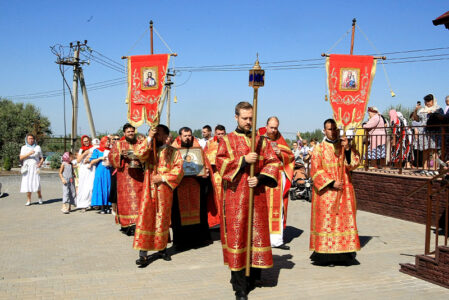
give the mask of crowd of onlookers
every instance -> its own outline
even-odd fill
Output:
[[[116,135],[105,136],[100,139],[91,139],[85,135],[81,137],[81,147],[77,153],[65,152],[61,157],[62,162],[59,171],[59,175],[63,188],[62,206],[61,211],[66,214],[71,211],[71,206],[74,205],[83,212],[93,208],[98,209],[100,214],[109,214],[114,212],[114,205],[116,202],[115,192],[113,182],[114,171],[108,160],[108,155],[112,145],[121,138]],[[25,140],[25,145],[21,148],[20,159],[22,163],[21,171],[22,175],[21,192],[27,193],[27,199],[26,206],[31,205],[31,194],[37,191],[39,204],[43,203],[42,199],[39,169],[44,161],[42,151],[39,145],[36,143],[34,135],[28,134]]]
[[[363,124],[363,129],[356,132],[356,143],[360,152],[365,154],[363,157],[367,159],[372,167],[379,168],[386,165],[397,167],[401,166],[407,168],[421,168],[419,172],[425,175],[437,175],[438,159],[447,160],[446,156],[449,140],[446,136],[447,132],[443,134],[442,125],[447,124],[446,120],[449,120],[449,96],[445,97],[446,106],[444,109],[438,106],[437,102],[433,95],[429,94],[424,97],[424,104],[423,107],[420,100],[409,117],[410,122],[400,111],[393,109],[389,110],[389,120],[387,121],[385,117],[381,115],[376,107],[368,107],[369,120]]]

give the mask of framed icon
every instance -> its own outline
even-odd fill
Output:
[[[205,174],[205,169],[203,155],[202,148],[180,148],[179,150],[181,153],[183,160],[183,164],[184,176],[201,176]]]
[[[157,65],[152,67],[142,67],[141,70],[141,88],[142,90],[146,90],[157,89],[158,87],[158,69]]]

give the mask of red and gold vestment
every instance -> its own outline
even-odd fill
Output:
[[[136,150],[140,142],[133,144],[128,143],[126,140],[119,140],[112,148],[109,154],[109,160],[117,172],[117,206],[116,223],[121,225],[121,227],[128,227],[134,225],[138,215],[139,207],[143,194],[143,186],[144,176],[143,169],[139,168],[129,168],[129,159],[121,157],[121,150],[127,150],[137,151]]]
[[[182,161],[181,155],[177,149],[167,145],[158,148],[156,162],[152,150],[144,143],[145,146],[141,147],[137,153],[140,160],[145,162],[145,174],[143,199],[139,211],[137,220],[133,246],[134,249],[147,251],[154,250],[162,250],[166,248],[169,236],[169,231],[171,216],[171,212],[173,197],[173,190],[178,186],[181,181],[183,176]],[[155,175],[160,175],[163,179],[162,183],[156,184],[152,181]]]
[[[210,175],[213,183],[213,187],[214,193],[208,193],[208,220],[209,228],[220,224],[220,219],[221,203],[223,199],[223,194],[222,179],[216,167],[216,157],[218,149],[219,142],[216,136],[212,139],[208,140],[204,151],[210,163],[211,167]]]
[[[243,156],[250,152],[250,137],[235,131],[223,138],[220,142],[216,158],[216,165],[223,179],[223,186],[225,193],[221,215],[221,234],[224,262],[233,272],[245,269],[247,245],[247,232],[249,209],[249,188],[247,180],[249,176],[250,165],[245,162]],[[279,171],[279,162],[272,148],[267,145],[266,138],[256,137],[256,152],[260,156],[255,166],[255,174],[259,179],[259,183],[254,192],[253,225],[251,256],[251,267],[260,268],[270,268],[273,264],[268,219],[268,213],[264,182],[274,187],[277,183],[276,179]]]
[[[191,176],[183,178],[177,189],[178,198],[181,221],[181,226],[199,224],[201,220],[200,219],[200,206],[201,188],[200,184],[195,177],[189,177]],[[182,147],[180,137],[178,136],[173,143],[172,146],[178,149]],[[203,150],[198,142],[197,138],[193,138],[193,144],[191,148],[196,148],[201,149],[202,154]],[[203,157],[204,160],[204,154]]]
[[[278,186],[274,188],[266,187],[267,203],[269,211],[270,233],[275,234],[281,234],[281,225],[285,229],[286,225],[288,204],[288,192],[290,188],[293,176],[294,166],[294,155],[287,143],[279,132],[277,140],[270,140],[267,136],[266,138],[269,145],[271,148],[275,145],[280,149],[280,154],[277,156],[281,163],[277,177]],[[259,134],[266,134],[266,128],[264,127],[259,129]],[[282,219],[284,220],[282,225]]]
[[[310,250],[319,253],[324,253],[326,254],[352,252],[360,250],[360,243],[357,230],[356,221],[356,202],[354,190],[351,180],[350,170],[356,169],[360,162],[360,156],[354,146],[350,151],[350,164],[346,156],[343,160],[342,158],[342,148],[340,142],[332,143],[325,140],[314,148],[311,160],[311,175],[313,183],[311,218]],[[337,180],[343,181],[343,191],[339,192],[331,186]],[[341,178],[342,174],[342,168],[344,168],[343,178]]]

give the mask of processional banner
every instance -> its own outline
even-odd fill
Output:
[[[374,78],[376,70],[376,60],[371,56],[347,55],[341,55],[333,54],[326,58],[327,85],[328,83],[329,100],[333,110],[333,115],[338,127],[345,129],[356,128],[360,125],[364,118],[369,98],[372,82]]]
[[[164,87],[165,80],[170,54],[157,54],[155,55],[150,55],[128,56],[128,92],[126,102],[128,105],[128,120],[130,124],[137,127],[142,125],[145,121],[150,125],[158,121],[159,117],[159,110],[160,100]]]

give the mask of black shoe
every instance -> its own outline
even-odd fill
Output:
[[[139,258],[140,259],[136,260],[136,265],[143,266],[147,264],[148,262],[148,256],[139,256]]]
[[[160,253],[158,253],[160,257],[166,261],[170,261],[172,260],[171,257],[170,252],[169,254],[167,249],[164,250],[158,252]]]
[[[281,246],[272,247],[275,248],[283,250],[290,250],[290,247],[284,243],[284,244],[279,245]]]
[[[241,291],[239,291],[235,293],[236,299],[237,300],[247,300],[248,298],[247,294]]]

